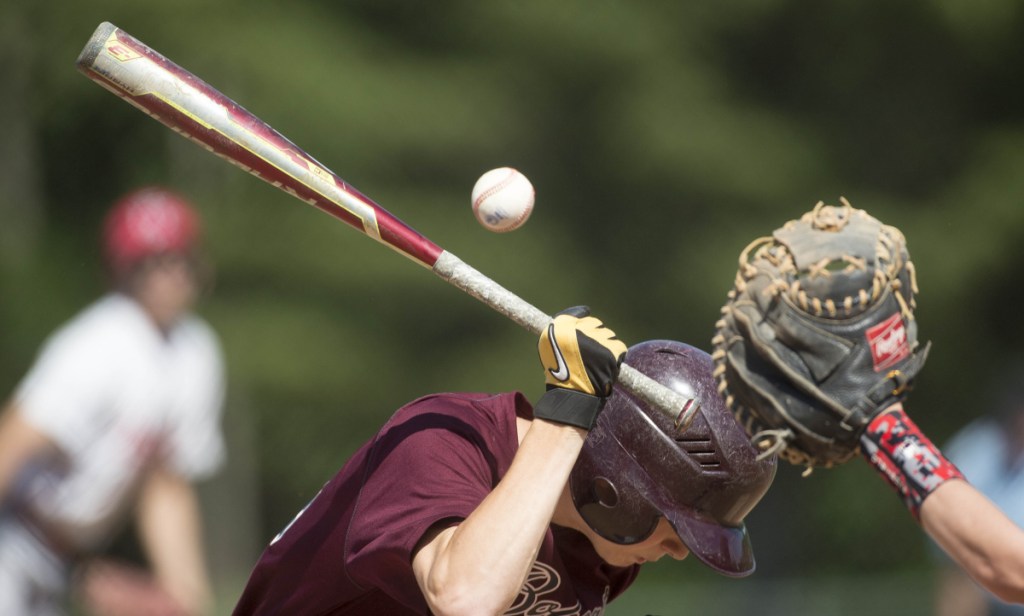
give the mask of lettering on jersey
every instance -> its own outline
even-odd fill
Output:
[[[562,585],[562,580],[557,571],[549,565],[539,562],[535,562],[515,601],[509,609],[505,612],[505,616],[602,616],[605,612],[604,607],[607,603],[610,589],[606,586],[602,599],[602,606],[583,612],[581,604],[578,600],[571,605],[565,605],[556,599],[551,598],[559,589]]]

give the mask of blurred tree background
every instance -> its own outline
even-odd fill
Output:
[[[990,375],[1019,351],[1017,266],[1024,261],[1024,88],[1024,10],[1013,0],[909,0],[905,2],[782,0],[697,2],[311,0],[144,3],[121,0],[13,0],[0,7],[0,388],[11,391],[45,336],[104,288],[96,247],[99,220],[113,198],[142,183],[166,184],[190,196],[202,209],[218,281],[200,309],[222,335],[230,367],[228,469],[206,489],[211,554],[226,611],[263,546],[397,406],[433,390],[521,390],[534,397],[542,390],[533,336],[406,260],[178,137],[78,74],[73,62],[98,23],[109,20],[195,73],[263,119],[414,228],[547,312],[586,302],[627,341],[671,337],[707,348],[742,247],[816,204],[844,197],[904,231],[919,271],[921,332],[935,346],[909,406],[918,423],[939,443],[985,410]],[[799,468],[781,467],[774,487],[748,520],[760,567],[753,578],[738,582],[712,575],[694,561],[652,566],[612,614],[739,613],[859,613],[881,592],[889,608],[902,599],[902,613],[929,613],[930,568],[925,539],[895,497],[865,464],[800,476]],[[537,186],[537,208],[526,226],[512,234],[492,235],[475,223],[469,208],[469,190],[480,173],[503,164],[520,168]]]

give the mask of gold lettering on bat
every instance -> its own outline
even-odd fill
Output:
[[[117,38],[115,29],[104,43],[104,48],[110,56],[119,61],[124,62],[140,58],[142,55],[120,42]]]
[[[312,174],[325,181],[334,183],[334,177],[331,173],[307,160],[304,160],[305,164]]]

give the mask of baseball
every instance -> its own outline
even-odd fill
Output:
[[[518,170],[508,167],[501,167],[484,173],[477,181],[472,190],[472,207],[474,215],[481,225],[493,232],[508,232],[516,229],[523,225],[532,213],[535,197],[535,190],[530,181]]]

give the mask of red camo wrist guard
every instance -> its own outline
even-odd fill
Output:
[[[963,475],[920,430],[906,414],[901,406],[897,405],[873,418],[860,438],[862,454],[890,484],[901,497],[915,519],[919,518],[920,507],[926,497],[940,485],[950,479],[958,478],[963,479]]]

